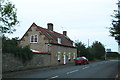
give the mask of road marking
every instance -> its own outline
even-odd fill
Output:
[[[87,66],[82,69],[90,68],[89,67],[89,66]]]
[[[118,78],[118,74],[117,73],[116,78]]]
[[[60,76],[54,76],[52,77],[44,80],[50,80],[58,77]]]
[[[79,71],[80,70],[74,70],[72,71],[65,73],[68,74]]]
[[[51,77],[51,79],[59,77],[60,76],[53,76],[55,77]]]

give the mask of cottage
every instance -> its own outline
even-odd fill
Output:
[[[56,64],[64,64],[68,63],[73,62],[75,58],[77,55],[77,51],[76,47],[73,46],[73,42],[67,35],[67,31],[63,31],[63,34],[61,34],[59,33],[54,31],[53,29],[53,25],[52,23],[48,23],[47,25],[48,29],[43,28],[39,26],[34,23],[33,23],[23,36],[20,41],[20,44],[19,45],[23,47],[26,46],[30,46],[30,50],[31,49],[33,53],[42,54],[48,54],[48,52],[51,56],[51,65]]]

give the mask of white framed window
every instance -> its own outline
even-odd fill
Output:
[[[30,43],[38,43],[38,35],[36,33],[35,35],[31,35],[30,38]]]
[[[61,44],[61,38],[58,38],[58,44]]]

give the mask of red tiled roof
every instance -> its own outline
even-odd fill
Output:
[[[41,34],[44,34],[45,36],[49,41],[49,43],[59,44],[58,43],[57,39],[58,40],[59,37],[61,40],[61,44],[58,45],[70,46],[73,47],[73,43],[72,45],[73,41],[71,40],[70,39],[70,38],[62,34],[58,33],[54,31],[52,31],[48,29],[46,29],[36,25],[34,22],[28,30],[33,26],[36,26],[37,27],[37,31],[41,31],[40,35]],[[27,32],[24,34],[25,35]]]

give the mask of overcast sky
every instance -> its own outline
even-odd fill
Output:
[[[117,5],[116,4],[118,0],[9,0],[15,5],[17,9],[17,14],[19,22],[20,20],[20,25],[18,26],[16,26],[17,31],[13,34],[11,35],[7,35],[10,37],[18,37],[19,35],[20,39],[31,25],[34,22],[38,25],[44,28],[47,28],[47,23],[53,23],[54,25],[54,31],[61,33],[66,30],[67,32],[67,34],[73,41],[78,40],[82,42],[88,46],[88,38],[89,40],[89,45],[91,45],[94,41],[98,41],[105,45],[106,48],[111,48],[113,52],[118,50],[118,46],[116,41],[115,41],[113,37],[110,37],[109,29],[105,28],[112,26],[111,23],[113,18],[109,15],[111,15],[114,13],[113,10],[117,9]]]

